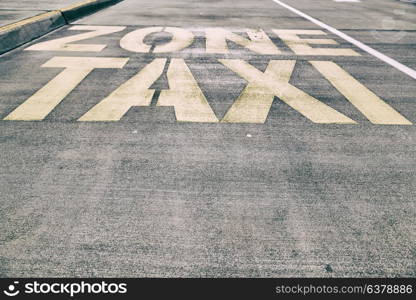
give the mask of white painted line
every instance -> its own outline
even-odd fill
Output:
[[[357,47],[381,60],[397,69],[398,70],[406,74],[416,80],[416,71],[383,54],[359,41],[358,41],[344,33],[316,19],[288,5],[278,0],[271,0],[298,15],[325,29],[351,43]]]

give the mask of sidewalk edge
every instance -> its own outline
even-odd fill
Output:
[[[0,54],[3,54],[11,50],[46,34],[54,30],[67,24],[72,21],[97,11],[105,7],[121,2],[123,0],[87,0],[80,3],[58,10],[51,11],[4,26],[0,27]]]

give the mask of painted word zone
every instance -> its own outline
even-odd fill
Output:
[[[192,45],[194,41],[195,37],[193,32],[184,28],[172,27],[148,27],[135,30],[126,34],[120,41],[120,47],[130,52],[141,53],[169,53],[181,51]],[[284,53],[280,50],[263,29],[247,29],[237,34],[233,31],[221,28],[207,28],[203,30],[205,34],[205,53],[210,54],[225,54],[229,53],[229,49],[227,45],[228,40],[255,53],[261,55],[280,55]],[[326,38],[302,38],[302,36],[326,36],[325,32],[321,30],[284,30],[275,29],[270,30],[280,39],[297,55],[345,56],[359,56],[361,55],[352,49],[336,48],[321,48],[315,46],[317,45],[339,45],[335,40]],[[77,44],[76,42],[111,34],[125,30],[127,27],[119,26],[93,26],[77,25],[69,28],[69,30],[78,31],[88,31],[85,33],[81,33],[36,44],[25,49],[29,51],[68,51],[91,52],[100,52],[108,45],[104,44]],[[161,45],[152,46],[146,43],[146,38],[152,35],[162,33],[169,34],[170,38],[167,42]],[[247,37],[243,36],[245,33]]]

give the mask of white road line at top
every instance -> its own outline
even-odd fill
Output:
[[[416,71],[408,67],[389,57],[357,40],[338,30],[310,16],[282,2],[278,0],[272,0],[277,4],[284,7],[289,10],[298,15],[325,29],[351,43],[357,47],[381,60],[397,69],[398,70],[406,74],[416,80]]]

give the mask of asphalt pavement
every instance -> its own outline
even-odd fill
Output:
[[[416,277],[416,271],[416,97],[415,71],[416,65],[416,5],[388,0],[352,2],[283,0],[292,10],[273,0],[220,0],[202,1],[180,0],[125,0],[0,56],[0,189],[0,277],[7,277],[297,277]],[[370,48],[360,47],[299,14],[296,9]]]
[[[22,20],[28,18],[47,12],[60,9],[80,2],[80,0],[25,0],[21,1],[9,0],[2,0],[0,3],[0,26],[11,24]]]

